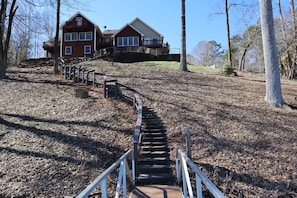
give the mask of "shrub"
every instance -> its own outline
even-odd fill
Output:
[[[233,67],[232,68],[230,64],[224,64],[222,67],[221,72],[223,75],[232,76],[237,76],[237,73],[236,73],[234,68]]]

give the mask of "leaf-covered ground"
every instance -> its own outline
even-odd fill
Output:
[[[117,79],[120,83],[133,88],[139,93],[145,106],[152,108],[161,118],[166,127],[172,159],[174,159],[176,145],[185,150],[185,139],[182,132],[188,126],[191,131],[193,161],[202,168],[203,172],[220,188],[227,197],[297,197],[297,110],[275,109],[270,107],[264,102],[265,90],[265,78],[262,74],[239,73],[239,77],[224,77],[213,71],[190,69],[193,71],[188,73],[179,72],[172,63],[165,62],[166,69],[155,62],[126,64],[97,61],[81,63],[85,67],[106,73],[108,79]],[[78,85],[51,74],[52,68],[46,67],[35,67],[33,68],[10,68],[9,79],[0,81],[1,90],[0,103],[0,197],[62,197],[66,195],[75,195],[127,150],[132,146],[133,129],[136,119],[134,110],[126,102],[103,99],[102,89],[98,88],[92,90],[88,99],[75,98],[74,90]],[[283,96],[286,102],[293,106],[297,106],[297,82],[282,79]]]

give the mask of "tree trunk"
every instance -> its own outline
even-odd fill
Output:
[[[59,66],[59,30],[60,14],[60,2],[61,4],[60,0],[57,0],[57,5],[56,20],[57,20],[56,23],[56,28],[55,39],[54,56],[54,74],[58,74],[59,70],[58,68]]]
[[[4,79],[6,74],[6,69],[7,67],[6,68],[7,63],[4,63],[8,61],[4,61],[1,51],[0,54],[1,52],[0,57],[0,79]]]
[[[285,29],[285,27],[283,17],[281,5],[281,0],[278,0],[278,5],[280,17],[281,26],[284,38],[287,44],[288,44],[287,35]]]
[[[228,48],[228,60],[231,67],[232,68],[233,68],[231,47],[231,39],[230,32],[229,17],[229,9],[228,0],[225,0],[225,8],[226,20],[227,32]]]
[[[280,80],[279,66],[278,62],[276,46],[274,27],[272,5],[271,0],[260,0],[260,12],[261,18],[262,36],[263,46],[264,58],[266,78],[266,95],[265,99],[268,104],[275,106],[284,106],[284,101],[282,95],[281,85]]]
[[[297,56],[297,43],[296,45],[297,37],[297,33],[296,20],[295,15],[294,0],[291,0],[290,2],[292,22],[293,32],[293,55],[290,69],[289,74],[289,79],[294,79],[295,75],[296,66]]]
[[[18,6],[15,7],[16,3],[16,0],[13,0],[11,3],[8,18],[8,22],[6,22],[6,13],[8,2],[7,0],[3,0],[1,1],[0,20],[0,67],[0,79],[2,79],[6,77],[7,63],[7,57],[10,41],[11,34],[12,30],[12,25],[15,14],[18,8]],[[7,23],[7,29],[5,29],[6,25]]]
[[[252,43],[251,42],[249,43],[245,46],[243,54],[241,58],[240,63],[239,70],[241,71],[245,70],[245,60],[246,54],[249,48]]]
[[[186,25],[185,8],[185,0],[182,0],[182,6],[181,4],[182,9],[182,13],[181,20],[182,24],[181,39],[181,46],[180,69],[182,71],[188,71],[187,67],[186,52]]]

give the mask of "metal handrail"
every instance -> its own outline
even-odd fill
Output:
[[[142,102],[138,94],[136,93],[134,93],[134,99],[133,104],[134,106],[137,110],[137,118],[136,125],[134,133],[133,141],[134,147],[134,158],[135,162],[139,161],[138,160],[139,151],[141,140],[141,131],[142,117],[142,113],[143,109]],[[136,168],[135,166],[135,170],[137,170],[137,166]],[[136,163],[135,164],[136,167]],[[135,174],[137,174],[136,172]]]
[[[115,198],[116,197],[120,197],[121,187],[123,187],[123,197],[126,198],[127,196],[127,183],[126,174],[127,174],[131,184],[134,185],[135,177],[134,162],[135,164],[133,157],[133,153],[132,149],[129,150],[113,164],[101,174],[76,197],[77,198],[85,198],[89,196],[93,190],[99,186],[101,183],[101,196],[102,198],[106,198],[108,197],[107,192],[107,178],[109,174],[113,172],[116,168],[120,166],[119,174],[118,175],[118,179]],[[130,170],[128,165],[127,158],[132,155],[132,170]]]
[[[178,183],[182,182],[183,186],[183,197],[188,197],[192,198],[195,196],[194,195],[191,183],[191,179],[188,172],[188,166],[195,172],[196,186],[197,193],[197,197],[202,198],[202,182],[212,194],[215,198],[225,198],[225,197],[221,191],[207,178],[197,166],[197,165],[190,160],[187,156],[187,155],[183,153],[181,149],[177,148],[176,149],[176,173]]]

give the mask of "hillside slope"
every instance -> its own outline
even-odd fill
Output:
[[[98,71],[107,73],[107,79],[117,79],[121,83],[137,90],[144,104],[156,111],[166,126],[172,160],[174,159],[176,145],[184,149],[185,141],[182,132],[188,126],[192,134],[192,157],[213,182],[219,186],[227,197],[247,197],[292,196],[297,194],[297,129],[296,110],[273,109],[264,102],[265,86],[264,76],[259,74],[239,73],[239,77],[226,77],[210,71],[197,70],[187,73],[180,72],[175,69],[165,69],[155,62],[130,64],[110,63],[98,60],[82,63],[84,67],[94,68]],[[2,92],[0,96],[0,197],[22,196],[27,197],[60,197],[66,195],[75,195],[116,159],[132,146],[132,138],[135,116],[133,109],[124,102],[103,99],[102,94],[98,88],[91,92],[91,97],[87,99],[79,99],[74,96],[75,85],[67,81],[63,81],[61,77],[50,75],[52,68],[42,67],[36,68],[11,68],[8,75],[11,79],[0,81]],[[285,102],[297,107],[296,95],[297,91],[296,81],[282,80]]]

